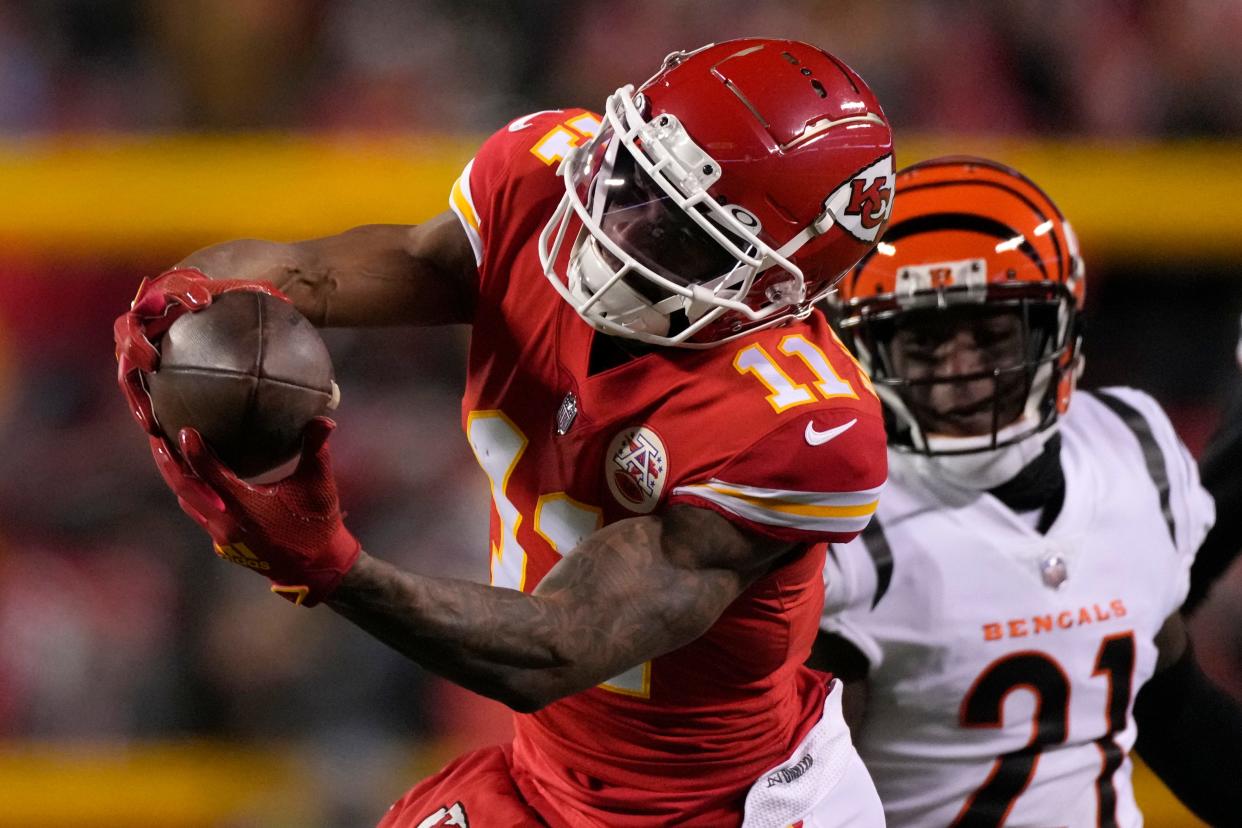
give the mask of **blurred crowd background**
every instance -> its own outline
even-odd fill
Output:
[[[0,227],[0,665],[0,825],[366,825],[438,759],[462,747],[505,737],[506,716],[393,655],[324,609],[306,613],[270,596],[260,578],[220,563],[163,486],[114,386],[110,327],[144,275],[152,275],[211,238],[171,236],[162,244],[92,250],[6,235]],[[1007,146],[1191,147],[1207,180],[1221,174],[1212,159],[1242,155],[1242,4],[1232,0],[767,0],[530,0],[498,4],[428,0],[0,0],[0,201],[9,175],[27,174],[43,153],[69,143],[106,153],[118,136],[223,135],[222,148],[256,135],[433,137],[452,142],[463,161],[487,132],[528,111],[570,105],[597,107],[617,85],[646,79],[669,50],[750,34],[799,37],[845,58],[873,86],[897,129],[899,161],[905,135],[1000,140]],[[488,492],[459,431],[464,331],[331,332],[328,337],[344,393],[334,451],[351,526],[373,552],[421,572],[485,579]],[[1198,251],[1193,245],[1093,245],[1084,235],[1089,285],[1086,386],[1125,383],[1149,390],[1167,406],[1193,452],[1202,451],[1239,381],[1235,351],[1242,300],[1242,239]],[[1242,629],[1242,592],[1236,572],[1196,621],[1195,635],[1214,675],[1242,693],[1231,630]],[[1197,180],[1150,208],[1193,224]],[[136,783],[155,799],[126,800],[117,786]],[[94,220],[68,209],[65,232]],[[392,222],[417,222],[424,213],[374,216]],[[116,817],[133,800],[148,816]],[[238,193],[239,212],[265,194]],[[72,204],[73,169],[59,183]]]
[[[1235,134],[1242,126],[1241,8],[1229,0],[803,0],[757,3],[746,0],[522,0],[504,3],[467,3],[447,0],[10,0],[0,4],[0,130],[16,134],[79,130],[483,130],[553,102],[596,102],[625,82],[639,82],[671,48],[762,32],[796,35],[843,56],[874,86],[892,121],[909,129],[1138,137]]]

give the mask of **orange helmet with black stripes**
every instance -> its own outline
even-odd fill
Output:
[[[1085,286],[1083,265],[1074,232],[1052,200],[1029,179],[1009,167],[980,158],[946,157],[919,163],[898,172],[891,221],[879,244],[848,272],[829,301],[834,321],[874,380],[890,418],[890,443],[926,454],[964,453],[995,449],[1049,429],[1067,408],[1081,360],[1080,314]],[[966,372],[914,375],[891,348],[898,331],[945,324],[951,318],[977,319],[1004,313],[1021,323],[1012,358]],[[970,440],[937,440],[936,427],[919,407],[919,395],[934,385],[992,382],[991,432]],[[1002,388],[1015,390],[1011,407],[1001,404]]]

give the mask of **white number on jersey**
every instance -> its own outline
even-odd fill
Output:
[[[509,479],[524,453],[528,440],[518,427],[499,410],[471,411],[467,418],[466,434],[477,460],[489,480],[492,496],[501,524],[499,544],[493,544],[491,552],[490,581],[492,585],[523,591],[526,584],[527,554],[518,541],[517,533],[524,517],[508,496]],[[587,537],[603,525],[602,509],[575,500],[562,491],[540,496],[535,508],[533,528],[560,556],[567,555]],[[599,685],[602,689],[642,698],[650,697],[651,663],[644,662]]]

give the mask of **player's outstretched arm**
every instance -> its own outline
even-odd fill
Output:
[[[213,279],[269,281],[290,298],[301,313],[318,326],[348,327],[403,324],[432,325],[471,321],[476,264],[468,238],[454,214],[447,211],[420,225],[364,225],[333,236],[288,244],[250,239],[235,240],[207,247],[188,256],[177,267],[198,269]]]
[[[745,532],[713,511],[675,504],[662,513],[620,521],[596,531],[551,569],[532,594],[467,582],[405,573],[364,553],[343,522],[327,440],[335,424],[318,417],[307,428],[301,461],[290,476],[268,485],[241,481],[213,455],[194,429],[181,429],[177,453],[162,439],[157,440],[157,465],[184,510],[210,535],[217,555],[269,577],[273,591],[301,605],[326,602],[350,620],[415,661],[479,693],[526,712],[602,682],[638,664],[687,644],[703,634],[742,592],[796,546]]]
[[[562,697],[594,686],[638,664],[687,644],[703,634],[747,586],[792,547],[745,533],[712,511],[686,506],[673,506],[663,514],[631,519],[608,525],[588,538],[548,573],[533,594],[405,573],[384,562],[362,555],[327,602],[340,614],[420,664],[480,694],[500,700],[518,711],[534,711]]]
[[[179,316],[208,307],[217,295],[236,290],[258,290],[286,298],[317,325],[348,326],[399,324],[432,325],[471,321],[476,268],[469,240],[454,214],[447,212],[419,226],[375,225],[360,227],[332,237],[290,244],[240,239],[195,252],[175,269],[143,281],[129,309],[114,321],[119,384],[137,421],[150,435],[161,438],[141,374],[156,370],[160,354],[155,344]]]
[[[1199,817],[1212,825],[1235,824],[1242,809],[1242,786],[1237,785],[1237,772],[1242,759],[1242,708],[1208,679],[1196,663],[1180,613],[1170,617],[1156,638],[1159,654],[1156,674],[1139,690],[1133,710],[1138,732],[1135,750],[1179,799]]]

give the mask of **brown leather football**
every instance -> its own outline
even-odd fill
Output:
[[[155,414],[162,431],[174,441],[181,427],[195,427],[219,458],[241,477],[254,477],[291,460],[299,451],[303,429],[312,418],[325,413],[336,404],[331,357],[317,330],[291,304],[258,292],[236,291],[220,295],[204,310],[181,316],[158,343],[161,355],[158,371],[146,376]]]

